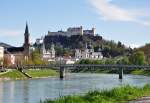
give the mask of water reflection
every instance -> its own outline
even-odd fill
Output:
[[[11,102],[11,103],[15,103],[14,100],[14,95],[15,97],[14,93],[14,89],[15,85],[14,81],[11,81],[9,86],[10,90],[10,94],[9,99]]]
[[[0,81],[0,103],[3,103],[3,82]]]
[[[44,100],[48,98],[55,99],[53,98],[57,98],[63,95],[76,94],[83,94],[88,91],[90,90],[99,89],[110,89],[114,87],[120,86],[128,84],[135,86],[142,86],[147,83],[150,83],[150,77],[143,76],[129,75],[124,75],[124,76],[123,80],[119,80],[118,77],[118,75],[112,74],[70,74],[63,80],[58,79],[60,78],[55,78],[35,79],[27,80],[7,81],[1,81],[0,84],[0,103],[39,103],[40,100]]]
[[[29,96],[28,98],[29,94],[29,80],[28,82],[27,80],[23,82],[23,91],[24,103],[29,103]]]

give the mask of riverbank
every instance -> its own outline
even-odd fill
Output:
[[[109,90],[98,91],[98,90],[86,93],[85,95],[81,96],[80,95],[68,96],[61,97],[57,99],[53,100],[46,100],[40,103],[123,103],[128,101],[135,100],[144,96],[150,96],[150,83],[148,86],[148,84],[146,85],[145,86],[141,88],[137,87],[132,87],[128,85],[128,86],[121,87],[115,88],[111,90],[107,91]]]
[[[135,70],[131,72],[131,74],[140,75],[150,76],[150,70]]]
[[[55,70],[47,69],[40,70],[36,69],[38,70],[24,70],[26,71],[24,72],[33,78],[40,78],[52,76],[57,76],[58,74]],[[27,79],[28,77],[19,71],[17,70],[8,70],[5,72],[1,72],[0,75],[0,79],[8,80],[15,79]]]
[[[57,76],[59,74],[54,70],[48,69],[44,69],[42,70],[27,70],[26,73],[30,75],[32,78],[45,77],[53,76]]]
[[[104,69],[97,69],[99,68],[91,70],[89,69],[85,69],[78,71],[74,71],[72,72],[85,73],[103,73],[114,74],[118,74],[118,70],[114,70]],[[150,70],[144,70],[138,69],[136,70],[124,70],[124,74],[130,74],[137,75],[141,75],[150,76]]]

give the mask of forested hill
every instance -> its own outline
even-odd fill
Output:
[[[135,49],[135,51],[143,51],[146,57],[149,58],[150,56],[150,44],[146,44],[146,45]]]
[[[44,37],[46,38],[45,39],[44,41],[47,49],[50,48],[52,43],[56,44],[55,45],[55,47],[57,55],[74,55],[74,51],[76,48],[80,49],[84,49],[86,44],[87,43],[91,43],[93,46],[95,51],[98,51],[98,48],[101,48],[102,50],[103,55],[106,57],[113,57],[123,55],[128,55],[131,51],[131,49],[126,47],[120,42],[116,43],[113,41],[109,41],[102,38],[102,36],[98,36],[82,35],[84,36],[80,35],[74,35],[70,37],[59,35],[51,36],[53,35],[48,35]]]

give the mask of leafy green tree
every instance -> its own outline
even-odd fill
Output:
[[[113,59],[106,59],[105,62],[105,64],[116,64],[116,61]]]
[[[92,61],[92,60],[87,59],[83,59],[78,63],[81,64],[93,64]]]
[[[40,52],[37,48],[35,51],[33,51],[31,55],[33,63],[36,65],[44,64],[43,63],[43,62],[41,58]]]
[[[128,65],[129,63],[129,58],[126,56],[123,57],[117,61],[117,64],[121,64]]]
[[[93,64],[104,64],[104,61],[102,60],[95,60],[94,59]]]
[[[129,60],[131,64],[138,65],[142,65],[147,64],[145,56],[143,51],[138,51],[136,52],[129,57]]]
[[[63,52],[64,52],[63,48],[60,44],[56,44],[58,45],[55,45],[56,55],[59,56],[63,56]]]

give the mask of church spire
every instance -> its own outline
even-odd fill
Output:
[[[26,23],[25,34],[29,34],[28,25],[27,21]]]
[[[29,34],[28,25],[26,21],[26,24],[24,36],[24,53],[25,57],[28,57],[29,55],[29,48],[30,44],[29,39]]]

